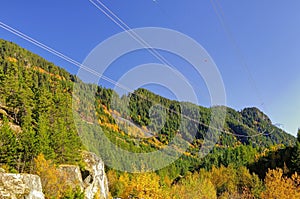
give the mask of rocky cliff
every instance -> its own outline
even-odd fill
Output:
[[[88,198],[92,199],[97,193],[100,198],[108,198],[108,183],[104,168],[104,163],[96,154],[88,152],[84,152],[83,155],[83,159],[87,166],[86,167],[86,175],[84,176],[85,194],[86,198]]]
[[[4,173],[0,173],[0,198],[19,199],[19,198],[30,199],[44,199],[44,195],[42,191],[42,187],[40,177],[36,175],[26,174],[18,174]]]
[[[84,193],[86,199],[90,199],[97,198],[104,199],[108,198],[108,183],[104,168],[104,164],[102,160],[95,154],[90,152],[83,152],[83,160],[86,165],[83,172],[78,166],[70,165],[60,165],[59,170],[69,177],[67,183],[75,188],[76,186],[80,188]]]

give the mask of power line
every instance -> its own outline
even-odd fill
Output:
[[[94,0],[89,0],[93,5],[111,20],[118,26],[123,30],[131,37],[136,41],[145,49],[158,60],[163,64],[167,66],[172,71],[177,72],[177,71],[173,65],[163,56],[159,53],[158,53],[156,49],[155,49],[146,41],[129,26],[119,17],[112,11],[103,3],[99,0],[96,0],[97,3],[96,4]],[[184,81],[186,81],[180,76],[179,78]]]
[[[104,4],[99,0],[95,0],[102,6],[102,8],[92,0],[88,0],[97,8],[110,19],[123,30],[127,33],[135,40],[139,43],[145,48],[156,58],[163,64],[167,65],[168,66],[172,66],[167,59],[166,59],[159,53],[147,42],[142,38],[130,27],[112,11]]]
[[[228,24],[226,21],[225,14],[223,9],[221,5],[218,1],[219,0],[210,0],[211,3],[215,13],[220,23],[224,30],[224,31],[228,38],[230,42],[233,47],[235,52],[241,63],[242,67],[247,74],[248,74],[248,78],[250,83],[255,91],[258,98],[260,102],[260,105],[264,107],[267,111],[267,107],[266,107],[262,96],[258,88],[254,78],[251,73],[249,68],[247,62],[246,62],[242,52],[238,45],[236,40],[235,40],[231,30],[230,29]]]
[[[79,67],[79,68],[91,73],[92,74],[109,82],[116,86],[120,87],[129,92],[131,92],[131,90],[123,85],[122,85],[108,77],[86,66],[58,51],[42,43],[23,33],[0,21],[0,26],[4,29],[18,36],[35,45],[57,56],[74,65]]]
[[[100,6],[93,1],[95,0],[88,0],[97,8],[110,19],[117,25],[126,32],[134,39],[147,48],[149,52],[153,55],[164,64],[166,64],[170,66],[170,63],[154,49],[134,31],[121,19],[110,9],[102,2],[100,0],[96,0],[100,5]],[[225,133],[242,137],[253,137],[257,135],[249,136],[235,134],[228,132],[223,132]],[[188,118],[188,119],[193,120],[192,118]],[[198,122],[199,124],[199,121],[195,121],[193,122]],[[259,135],[264,134],[262,133],[260,134],[256,134]],[[247,65],[246,64],[246,70],[247,69]],[[249,70],[247,70],[248,72],[249,73],[250,73]],[[217,130],[221,130],[219,129],[214,129]],[[168,111],[172,111],[174,110],[170,110]],[[254,80],[253,81],[255,84]]]

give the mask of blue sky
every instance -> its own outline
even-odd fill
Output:
[[[286,130],[295,135],[300,123],[300,32],[300,1],[292,0],[287,2],[281,1],[263,0],[228,1],[192,0],[187,1],[177,0],[103,0],[101,1],[128,25],[133,28],[146,27],[160,27],[173,29],[181,32],[194,39],[204,47],[216,63],[224,81],[227,97],[227,105],[238,110],[251,106],[255,106],[261,109],[269,116],[273,122],[283,124]],[[19,30],[37,40],[57,50],[78,61],[82,62],[92,49],[101,42],[122,30],[87,0],[75,1],[56,0],[48,1],[29,0],[27,1],[12,0],[1,2],[1,8],[0,21],[5,23]],[[145,51],[141,51],[120,58],[110,69],[106,75],[116,80],[125,72],[138,64],[158,61]],[[77,72],[78,68],[63,60],[0,28],[0,37],[14,42],[40,55],[73,73]],[[191,70],[184,70],[187,77],[195,85],[199,85],[196,90],[200,99],[200,105],[209,106],[209,97],[202,78],[195,79]],[[187,64],[182,60],[163,52],[161,53],[179,68],[188,68]],[[171,93],[165,89],[149,85],[149,88],[167,97],[172,97]],[[218,12],[214,10],[212,1],[218,8]]]

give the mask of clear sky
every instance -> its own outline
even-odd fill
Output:
[[[160,27],[173,29],[181,32],[191,37],[201,44],[212,57],[219,69],[223,79],[227,96],[227,105],[238,110],[251,106],[256,106],[265,112],[273,122],[283,124],[284,129],[295,135],[298,127],[300,127],[300,48],[300,1],[296,0],[285,1],[263,0],[246,0],[242,1],[204,0],[102,0],[102,2],[131,28],[146,27]],[[122,30],[87,0],[74,1],[60,0],[45,1],[35,0],[22,1],[18,0],[6,0],[1,2],[0,21],[5,23],[19,30],[37,40],[57,50],[78,61],[82,62],[91,50],[102,41]],[[0,28],[0,37],[14,42],[40,55],[75,74],[78,68],[65,61]],[[154,62],[154,58],[146,52],[137,52],[125,58],[120,58],[106,75],[117,80],[123,72],[138,64]],[[200,105],[209,106],[209,98],[204,84],[201,79],[193,84],[200,83],[197,92],[201,100]],[[171,97],[170,93],[163,89],[152,86],[148,87],[166,97]],[[169,56],[171,62],[182,67],[187,67],[182,60]],[[193,74],[186,74],[193,82]],[[218,7],[215,11],[213,5]]]

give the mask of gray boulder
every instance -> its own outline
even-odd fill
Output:
[[[44,195],[42,191],[42,187],[40,177],[36,175],[26,174],[18,174],[6,173],[0,172],[0,198],[4,198],[17,199],[21,198],[28,199],[44,199]]]

